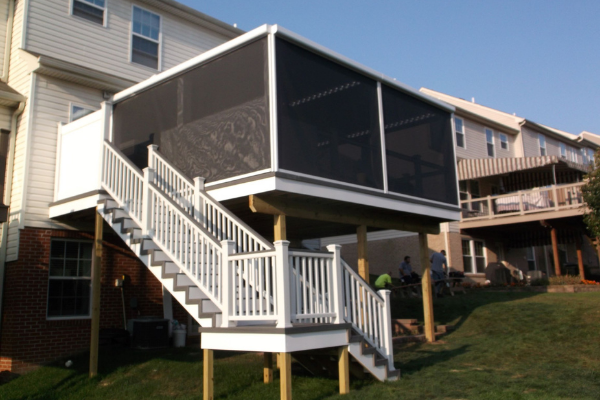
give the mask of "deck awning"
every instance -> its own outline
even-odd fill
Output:
[[[458,162],[458,174],[459,180],[466,180],[505,174],[553,165],[562,164],[569,168],[585,172],[590,171],[587,166],[562,159],[554,155],[549,156],[526,157],[510,158],[497,158],[475,159],[463,159]]]

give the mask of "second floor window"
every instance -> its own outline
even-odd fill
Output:
[[[577,163],[578,161],[577,153],[575,148],[570,147],[569,149],[570,155],[570,160],[573,162]]]
[[[73,0],[72,5],[72,14],[85,19],[99,24],[104,26],[105,4],[105,0]]]
[[[544,135],[539,134],[538,138],[540,151],[540,155],[542,156],[546,156],[546,140]]]
[[[588,160],[589,164],[594,165],[595,161],[594,152],[595,151],[591,149],[587,149],[588,156]]]
[[[73,105],[71,107],[70,113],[69,122],[72,122],[94,112],[95,110],[81,106]]]
[[[560,157],[564,159],[568,158],[567,157],[566,145],[563,143],[559,143],[560,153]]]
[[[500,139],[501,148],[505,150],[508,150],[508,140],[507,135],[503,134],[501,134],[499,135]]]
[[[455,118],[456,140],[456,144],[458,147],[465,148],[465,138],[464,125],[463,120],[459,118]]]
[[[133,8],[131,54],[131,61],[154,69],[159,69],[160,32],[160,16],[144,9],[134,6]]]
[[[491,157],[495,157],[494,150],[494,138],[493,131],[490,129],[485,128],[485,132],[487,145],[487,155]]]

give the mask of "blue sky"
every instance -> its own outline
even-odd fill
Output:
[[[476,102],[575,134],[585,130],[600,134],[600,1],[577,0],[563,1],[554,0],[450,1],[435,0],[403,1],[381,0],[361,1],[305,0],[292,2],[283,0],[221,0],[217,1],[179,0],[183,3],[230,24],[236,23],[242,30],[250,30],[265,23],[280,25],[363,64],[416,88],[425,87],[470,100],[473,96]]]

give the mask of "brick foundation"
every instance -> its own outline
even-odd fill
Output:
[[[46,315],[50,244],[52,238],[61,238],[93,240],[93,233],[60,230],[25,228],[20,233],[19,260],[6,264],[2,321],[0,341],[0,371],[7,370],[16,373],[27,372],[45,363],[89,349],[91,319],[47,320]],[[100,328],[123,328],[123,309],[120,289],[114,286],[115,280],[124,274],[130,277],[124,288],[127,319],[139,316],[163,316],[162,286],[147,268],[116,235],[105,229],[103,250]],[[175,317],[187,324],[187,313],[175,300],[173,304]],[[132,297],[138,300],[136,310],[129,307]]]

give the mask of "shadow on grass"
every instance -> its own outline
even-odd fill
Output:
[[[439,351],[434,351],[420,350],[425,346],[430,346],[432,345],[418,344],[395,352],[395,354],[401,353],[404,350],[413,354],[418,352],[419,355],[427,354],[400,364],[396,362],[396,366],[401,370],[403,376],[408,376],[418,372],[425,368],[427,368],[446,361],[449,361],[456,357],[468,352],[470,345],[464,345],[455,349]]]

